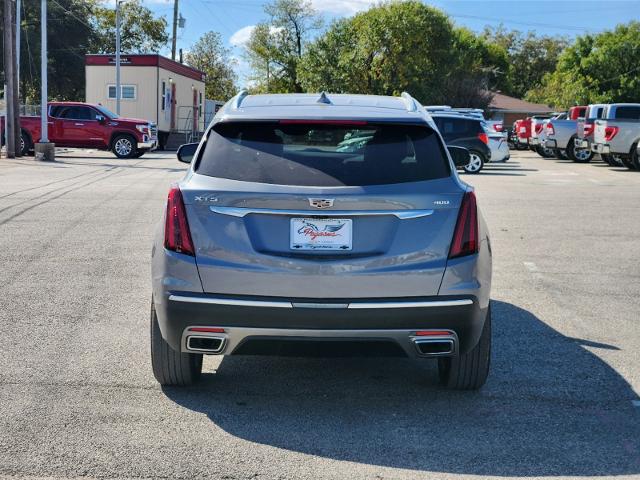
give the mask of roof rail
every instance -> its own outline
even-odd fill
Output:
[[[238,92],[236,96],[232,99],[232,107],[235,111],[241,107],[242,102],[248,94],[248,90],[244,89]]]
[[[401,99],[405,105],[408,112],[415,112],[418,110],[418,106],[417,102],[410,94],[406,92],[402,92],[401,95]]]
[[[426,106],[425,109],[430,112],[441,111],[447,111],[452,110],[452,107],[447,105],[432,105],[430,106]]]

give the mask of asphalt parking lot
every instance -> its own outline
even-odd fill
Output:
[[[55,164],[38,163],[30,159],[0,161],[0,477],[141,477],[247,479],[395,479],[485,477],[640,477],[640,173],[600,163],[581,164],[539,157],[531,152],[515,152],[507,164],[488,165],[480,175],[462,177],[477,187],[478,199],[492,233],[494,256],[493,310],[494,350],[489,383],[478,393],[449,392],[437,386],[435,363],[400,359],[290,359],[251,357],[206,358],[204,380],[193,389],[159,388],[151,373],[149,358],[150,248],[153,230],[163,208],[169,184],[181,176],[185,168],[168,153],[154,153],[135,160],[118,160],[106,153],[63,152]]]

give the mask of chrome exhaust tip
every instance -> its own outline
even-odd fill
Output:
[[[208,354],[217,354],[222,353],[226,345],[226,337],[201,335],[191,335],[186,337],[186,349],[192,352]]]
[[[456,350],[455,338],[414,338],[413,341],[420,356],[428,357],[451,356],[455,354]]]

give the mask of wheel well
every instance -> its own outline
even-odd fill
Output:
[[[26,138],[30,141],[29,142],[32,147],[34,144],[33,139],[30,133],[30,132],[23,128],[21,128],[21,133],[25,134]]]
[[[137,141],[135,137],[131,132],[123,131],[119,131],[117,132],[112,133],[109,144],[109,149],[113,149],[114,140],[119,136],[127,136],[133,139],[134,145],[135,148]]]
[[[640,139],[636,139],[632,144],[629,154],[630,157],[634,157],[632,156],[636,153],[638,146],[639,141],[640,143]]]

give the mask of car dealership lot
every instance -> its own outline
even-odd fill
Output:
[[[185,171],[172,154],[152,153],[141,159],[119,161],[108,154],[74,151],[60,154],[55,164],[37,163],[30,159],[0,161],[0,476],[100,477],[319,478],[455,478],[466,475],[527,477],[640,475],[640,335],[638,331],[640,278],[640,173],[596,163],[582,164],[543,158],[532,152],[512,152],[511,162],[487,165],[480,175],[462,177],[473,185],[492,234],[494,258],[493,300],[494,352],[490,379],[479,393],[449,392],[437,386],[435,363],[400,359],[299,359],[250,357],[206,358],[204,381],[191,389],[159,388],[151,373],[149,359],[150,249],[152,233],[162,212],[169,184]]]

